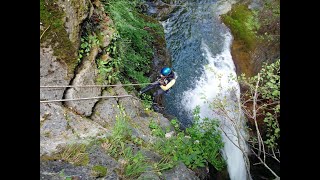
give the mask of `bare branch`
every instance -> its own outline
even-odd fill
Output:
[[[273,158],[279,162],[280,164],[280,160],[277,159],[275,153],[274,154],[274,150],[275,149],[271,148],[273,154]]]
[[[251,150],[253,153],[260,161],[276,178],[281,178],[266,164],[255,152],[255,150],[254,152],[251,148]]]
[[[280,102],[281,101],[276,101],[268,104],[264,104],[258,108],[257,107],[257,111],[261,108],[275,104],[279,104]]]
[[[257,163],[252,164],[254,165],[259,165],[263,163],[259,162]]]
[[[272,154],[266,152],[266,156],[267,155],[273,158],[280,163],[280,160],[278,159],[277,158],[275,154],[276,153]],[[259,150],[257,148],[251,145],[250,144],[251,148],[252,148],[256,150]]]
[[[257,91],[259,83],[260,78],[260,74],[258,72],[258,79],[256,85],[254,96],[252,96],[253,98],[253,120],[254,120],[257,133],[258,136],[257,140],[258,138],[258,143],[259,147],[258,156],[260,156],[261,150],[261,144],[263,144],[263,141],[261,137],[257,122],[256,117],[256,103]]]

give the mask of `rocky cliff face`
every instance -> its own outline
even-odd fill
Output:
[[[96,142],[109,137],[113,133],[116,122],[116,118],[121,112],[126,114],[129,126],[133,136],[140,139],[147,144],[156,140],[151,134],[149,127],[150,120],[156,121],[163,129],[171,128],[169,120],[161,114],[150,111],[145,111],[142,104],[135,94],[131,93],[132,97],[99,99],[48,103],[40,103],[40,173],[41,179],[64,179],[68,177],[74,179],[104,179],[120,179],[121,163],[107,154],[103,146]],[[113,22],[104,11],[104,7],[99,0],[61,0],[52,1],[41,0],[41,17],[40,28],[42,35],[40,46],[40,86],[59,85],[97,85],[98,70],[96,60],[99,53],[104,57],[109,58],[103,51],[109,44],[114,30],[112,26]],[[129,95],[122,86],[112,88],[41,88],[40,100],[65,99],[72,99],[86,97],[117,95]],[[77,59],[80,42],[81,28],[86,20],[99,17],[99,22],[95,23],[96,33],[102,35],[101,44],[92,46],[88,55],[79,62]],[[84,154],[81,149],[82,145],[87,146],[86,152],[90,155],[81,163],[71,163],[65,159],[71,158],[70,147],[78,147],[79,155]],[[178,167],[166,173],[166,177],[177,177],[180,171],[187,172],[190,179],[198,179],[183,164]],[[149,178],[159,179],[158,174],[148,173],[143,173],[139,179]],[[98,167],[107,168],[107,173],[102,175],[92,170]],[[143,151],[151,157],[156,158],[156,153]],[[73,162],[77,162],[81,157],[76,156]]]
[[[250,77],[256,75],[260,70],[264,62],[265,63],[272,63],[280,58],[280,13],[278,17],[275,14],[279,5],[276,1],[271,1],[268,3],[273,3],[272,8],[266,7],[266,2],[258,0],[254,0],[252,1],[241,1],[228,11],[221,13],[224,14],[228,13],[231,9],[231,13],[236,12],[239,5],[243,5],[249,8],[247,12],[251,13],[255,10],[258,15],[254,15],[258,20],[259,27],[256,31],[254,41],[249,43],[249,42],[237,36],[240,33],[236,33],[237,29],[233,29],[233,28],[230,24],[228,25],[234,35],[234,39],[232,43],[231,50],[232,57],[234,61],[236,67],[236,71],[237,75],[241,75],[243,73]],[[248,44],[252,44],[250,48],[248,48]],[[239,23],[245,23],[244,21]]]

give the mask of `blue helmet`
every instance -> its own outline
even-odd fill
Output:
[[[163,76],[167,76],[171,73],[171,69],[169,67],[165,67],[161,69],[161,73]]]

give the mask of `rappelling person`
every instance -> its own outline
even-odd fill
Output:
[[[142,89],[139,93],[140,94],[144,93],[154,88],[160,87],[160,89],[156,90],[153,94],[153,105],[158,104],[154,101],[156,101],[156,97],[164,93],[168,93],[171,88],[175,83],[177,78],[178,77],[176,72],[172,71],[171,68],[167,67],[161,68],[160,75],[155,82],[148,86]],[[154,109],[156,110],[159,108],[156,106],[154,106]]]

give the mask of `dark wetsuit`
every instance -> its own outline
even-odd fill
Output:
[[[164,85],[164,86],[171,82],[172,80],[177,78],[177,77],[176,73],[172,71],[169,75],[162,78],[160,76],[157,81],[150,85],[144,88],[140,91],[140,94],[144,93],[154,88],[159,87],[162,85]],[[153,93],[153,98],[155,98],[155,97],[160,95],[164,93],[166,93],[171,89],[169,88],[168,90],[164,90],[161,88],[159,89]]]

